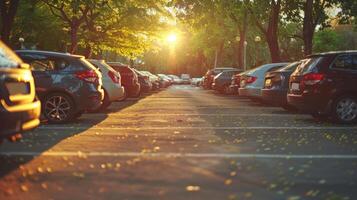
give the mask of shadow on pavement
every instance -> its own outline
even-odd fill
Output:
[[[20,166],[29,162],[34,159],[37,155],[42,153],[50,149],[62,141],[66,139],[82,133],[105,120],[110,115],[108,114],[117,112],[133,105],[142,99],[157,93],[161,90],[143,94],[140,98],[131,98],[110,106],[104,111],[97,113],[89,113],[84,115],[71,123],[61,124],[43,124],[38,128],[33,131],[23,134],[23,139],[20,141],[15,143],[5,142],[0,146],[0,179],[16,169]],[[97,115],[94,118],[93,115]]]

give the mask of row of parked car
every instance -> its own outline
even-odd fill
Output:
[[[206,89],[213,89],[225,94],[237,94],[252,99],[279,106],[289,110],[298,110],[304,113],[310,114],[314,117],[319,119],[330,120],[340,123],[350,124],[357,122],[357,51],[338,51],[315,54],[298,61],[290,63],[276,63],[266,64],[250,70],[244,71],[234,68],[217,68],[209,70],[201,80],[195,84],[199,84]]]
[[[122,101],[129,97],[138,97],[142,94],[154,90],[167,87],[174,83],[176,76],[172,75],[159,74],[155,75],[147,71],[141,71],[118,62],[106,62],[102,60],[87,59],[83,56],[57,52],[30,50],[18,50],[14,52],[0,42],[0,142],[6,138],[16,140],[21,137],[21,132],[33,129],[40,124],[40,114],[49,123],[65,123],[73,120],[79,117],[85,112],[97,112],[106,108],[114,101]]]

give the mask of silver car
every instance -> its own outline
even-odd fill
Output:
[[[111,67],[103,60],[98,60],[90,59],[89,62],[95,66],[102,73],[102,77],[104,93],[105,93],[103,103],[100,109],[104,109],[106,108],[114,101],[120,100],[125,97],[125,93],[124,88],[121,84],[121,77],[119,73]]]
[[[245,96],[260,99],[261,95],[261,91],[264,86],[265,74],[270,71],[273,71],[285,66],[290,63],[274,63],[270,64],[266,64],[258,67],[249,71],[240,77],[240,82],[239,95],[241,96]]]

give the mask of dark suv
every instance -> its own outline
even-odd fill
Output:
[[[356,122],[357,118],[357,51],[345,51],[341,52],[331,52],[312,55],[301,61],[302,62],[291,76],[290,79],[288,95],[288,103],[298,108],[311,114],[315,117],[327,117],[331,118],[337,122],[344,123],[349,123]]]
[[[107,62],[107,64],[120,73],[121,77],[122,85],[124,86],[126,95],[130,97],[139,97],[140,95],[140,85],[137,74],[136,74],[134,70],[128,66],[119,62]]]
[[[33,78],[27,64],[25,64],[9,49],[0,41],[0,143],[4,138],[8,138],[13,141],[21,137],[20,133],[34,128],[38,126],[40,122],[39,120],[41,108],[41,103],[35,96],[35,90]]]
[[[70,121],[80,116],[85,110],[94,110],[101,106],[104,94],[100,72],[82,56],[54,52],[26,50],[15,51],[23,60],[29,64],[35,80],[36,92],[42,103],[42,112],[49,122],[54,123],[61,123]]]

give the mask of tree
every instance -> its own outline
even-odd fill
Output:
[[[20,0],[0,0],[0,4],[1,20],[1,38],[3,42],[9,45],[9,41],[13,23],[19,4]]]
[[[281,58],[280,57],[280,52],[278,38],[278,31],[280,20],[282,1],[280,0],[272,0],[268,1],[264,0],[257,0],[250,4],[249,10],[255,23],[264,36],[269,48],[270,53],[272,62],[280,62]]]
[[[60,1],[56,0],[43,0],[43,2],[47,4],[52,14],[65,22],[66,25],[69,26],[69,31],[71,43],[69,50],[70,53],[74,53],[77,51],[78,43],[78,33],[80,26],[84,24],[85,20],[90,9],[93,7],[99,6],[106,3],[106,0],[101,1],[87,0],[64,0]]]

